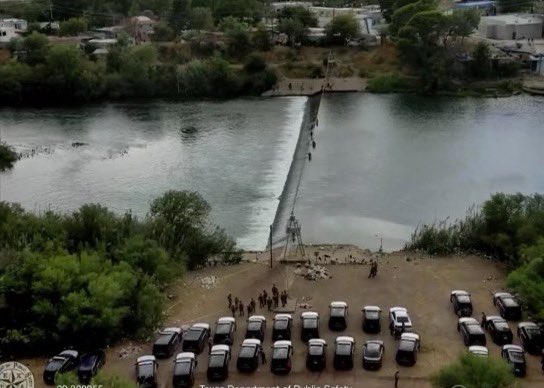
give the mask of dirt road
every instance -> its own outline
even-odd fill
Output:
[[[409,253],[395,253],[381,258],[377,278],[368,279],[369,266],[357,264],[339,264],[326,266],[332,279],[309,281],[294,275],[295,266],[277,264],[270,270],[265,260],[236,266],[211,268],[191,273],[168,292],[174,296],[167,310],[166,325],[178,325],[202,322],[213,324],[218,317],[229,314],[226,297],[229,292],[246,302],[266,288],[269,293],[274,282],[280,290],[287,289],[291,298],[310,300],[311,310],[321,313],[321,335],[328,343],[328,365],[323,373],[309,373],[305,367],[306,346],[300,341],[300,307],[294,314],[293,344],[295,351],[293,370],[289,376],[273,376],[266,365],[251,375],[240,375],[235,368],[236,357],[245,332],[245,319],[238,318],[238,328],[230,369],[230,376],[224,385],[231,384],[235,386],[262,385],[316,384],[322,386],[326,384],[356,387],[392,387],[394,371],[400,370],[400,387],[429,387],[428,376],[466,350],[456,329],[457,317],[453,314],[448,296],[452,289],[465,289],[471,292],[474,306],[474,315],[478,317],[480,312],[495,313],[490,293],[504,286],[504,270],[491,261],[475,257],[425,258]],[[396,344],[387,330],[389,307],[398,305],[407,307],[414,325],[422,340],[422,350],[415,366],[410,368],[396,366],[394,358]],[[352,371],[337,372],[332,369],[333,340],[338,334],[327,329],[328,305],[333,299],[347,301],[349,308],[348,329],[341,334],[353,336],[356,341],[356,366]],[[137,356],[150,353],[152,339],[126,358],[119,358],[119,351],[128,347],[126,343],[109,350],[105,371],[134,378],[134,361]],[[386,351],[383,368],[376,372],[364,371],[361,365],[361,351],[364,341],[371,338],[384,339]],[[378,305],[383,309],[381,334],[372,337],[361,330],[361,307],[368,304]],[[521,381],[523,386],[543,386],[544,380],[538,357],[527,355],[529,365],[527,377]],[[171,387],[172,360],[160,360],[159,379],[161,387]],[[202,354],[199,358],[196,386],[206,383],[207,354]],[[270,356],[272,313],[257,310],[268,318],[267,336],[264,343],[269,360]],[[40,387],[44,359],[24,362],[30,364]],[[219,282],[209,289],[202,287],[200,278],[212,275],[217,276]],[[493,357],[500,357],[499,349],[488,336],[488,346]],[[511,322],[513,333],[517,326]],[[520,343],[515,334],[515,343]]]

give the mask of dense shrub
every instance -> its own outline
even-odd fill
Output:
[[[456,386],[470,388],[483,388],[485,387],[502,388],[517,387],[515,379],[508,364],[501,359],[490,357],[480,357],[468,354],[464,354],[454,363],[444,367],[431,378],[433,387],[440,388],[451,388]]]
[[[141,222],[129,213],[120,216],[99,205],[89,204],[68,215],[49,212],[39,215],[25,212],[19,205],[0,202],[0,299],[4,302],[0,309],[0,353],[13,355],[35,353],[37,349],[50,350],[70,345],[82,348],[107,345],[127,336],[142,336],[150,333],[162,318],[162,296],[160,291],[187,268],[194,268],[206,265],[208,258],[221,256],[226,263],[238,262],[241,256],[233,240],[209,222],[210,205],[197,193],[170,191],[153,201],[148,216]]]
[[[0,142],[0,171],[4,171],[11,168],[17,159],[18,157],[16,152],[9,146],[6,143]]]

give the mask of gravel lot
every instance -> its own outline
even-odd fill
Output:
[[[305,310],[297,307],[294,317],[293,345],[295,353],[292,373],[287,376],[273,376],[267,364],[251,375],[240,375],[236,370],[236,357],[245,332],[245,318],[237,318],[238,325],[229,378],[222,386],[287,386],[291,384],[325,386],[325,384],[355,387],[392,387],[395,370],[400,370],[400,387],[429,387],[428,377],[442,366],[455,358],[466,349],[456,328],[457,318],[450,305],[449,294],[452,289],[465,289],[472,293],[474,315],[478,318],[481,312],[495,313],[490,293],[504,286],[504,270],[491,261],[475,257],[428,258],[401,252],[381,257],[377,278],[367,279],[370,266],[358,264],[339,264],[326,266],[332,279],[309,281],[294,275],[295,265],[276,265],[270,270],[265,260],[231,267],[213,267],[189,274],[170,291],[171,297],[165,321],[167,325],[179,325],[202,322],[213,324],[219,316],[229,315],[226,297],[229,292],[247,302],[265,288],[269,293],[274,282],[280,290],[287,288],[290,298],[296,298],[298,303],[310,297],[311,310],[321,313],[321,335],[328,343],[328,365],[323,373],[309,373],[305,367],[306,346],[300,341],[300,313]],[[389,307],[397,305],[407,307],[412,319],[415,331],[421,335],[422,349],[415,367],[398,367],[394,359],[396,344],[387,330]],[[333,300],[347,301],[349,308],[348,329],[340,334],[353,336],[356,341],[356,367],[351,371],[336,372],[332,367],[333,341],[338,334],[327,330],[328,304]],[[123,344],[108,350],[105,371],[134,378],[134,361],[137,356],[150,353],[153,338],[145,344]],[[383,368],[375,372],[364,371],[361,364],[362,348],[365,339],[378,338],[384,340],[386,350]],[[382,332],[378,335],[367,335],[361,328],[361,308],[368,303],[382,307]],[[522,386],[544,386],[544,376],[541,371],[538,357],[527,355],[529,364],[527,377],[521,380]],[[160,360],[159,379],[161,387],[171,387],[172,359]],[[211,386],[206,382],[207,352],[199,356],[196,385]],[[42,386],[41,377],[44,359],[26,360],[33,370],[38,386]],[[270,362],[271,324],[273,314],[258,309],[257,313],[265,315],[268,321],[267,334],[264,344]],[[201,279],[212,275],[217,276],[217,284],[203,288]],[[500,357],[500,350],[488,337],[488,346],[493,357]],[[123,350],[132,349],[133,353],[121,358],[118,353]],[[515,343],[520,343],[515,333],[516,325],[511,323]]]

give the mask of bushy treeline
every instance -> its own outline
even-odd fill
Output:
[[[18,158],[17,154],[10,146],[3,142],[0,142],[0,172],[10,169]]]
[[[250,94],[259,94],[268,89],[276,82],[275,73],[266,67],[257,71],[247,71],[246,68],[236,69],[224,59],[214,54],[202,60],[194,60],[188,63],[162,62],[158,60],[157,50],[153,45],[128,46],[126,39],[121,39],[117,45],[111,49],[105,60],[99,60],[75,47],[62,45],[50,46],[46,36],[34,32],[28,37],[12,42],[11,47],[17,58],[0,65],[0,104],[10,104],[74,102],[82,102],[105,98],[110,99],[152,97],[188,98],[201,97],[221,98]]]
[[[61,214],[50,211],[38,215],[24,211],[19,205],[0,202],[0,354],[9,355],[39,352],[69,345],[85,348],[105,345],[125,337],[142,336],[148,333],[161,321],[163,305],[162,290],[185,270],[205,265],[210,256],[221,254],[226,262],[239,262],[240,255],[231,239],[220,229],[209,224],[210,207],[198,193],[170,191],[153,201],[146,219],[139,220],[129,213],[120,216],[99,205],[85,205],[71,214]]]
[[[433,254],[449,254],[461,252],[471,252],[485,254],[505,261],[513,270],[508,277],[507,286],[520,295],[528,312],[538,319],[544,320],[544,196],[540,194],[531,195],[498,193],[494,195],[479,208],[470,209],[464,219],[451,223],[443,222],[419,227],[413,234],[411,240],[407,245],[407,249],[418,249]]]
[[[93,377],[89,385],[100,386],[110,388],[137,388],[136,384],[131,380],[124,377],[110,375],[106,375],[100,372]],[[57,376],[55,380],[57,386],[73,386],[75,387],[81,384],[75,372],[69,372]]]

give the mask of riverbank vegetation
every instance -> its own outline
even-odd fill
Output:
[[[5,171],[12,168],[14,163],[17,161],[18,157],[17,153],[10,146],[3,142],[0,142],[0,172]]]
[[[481,357],[469,354],[464,354],[455,362],[442,368],[442,369],[430,378],[434,388],[450,388],[456,386],[470,388],[488,387],[505,388],[513,387],[517,386],[516,379],[512,373],[510,366],[504,360],[491,357]]]
[[[0,354],[8,355],[34,354],[41,349],[49,351],[66,346],[77,346],[81,348],[103,346],[127,337],[141,337],[151,332],[162,319],[163,303],[162,290],[187,269],[206,265],[210,256],[218,256],[227,263],[240,261],[240,254],[232,240],[221,229],[209,224],[210,206],[197,193],[170,191],[153,201],[148,214],[142,221],[130,214],[118,215],[99,205],[89,204],[70,214],[60,214],[50,210],[38,215],[24,211],[19,205],[0,202]]]
[[[445,221],[429,225],[423,225],[416,230],[406,248],[422,250],[434,255],[447,255],[461,252],[482,254],[502,260],[512,270],[507,279],[507,286],[518,294],[524,302],[527,312],[537,319],[544,321],[544,196],[540,194],[529,195],[500,193],[494,195],[480,207],[470,209],[464,219],[457,220],[451,223]]]

